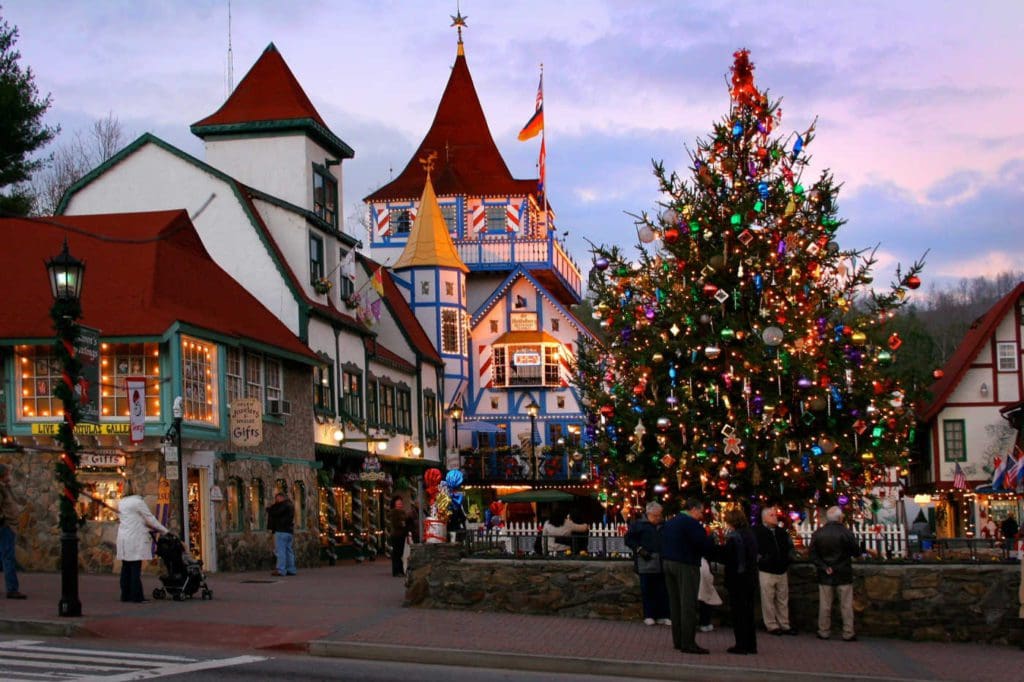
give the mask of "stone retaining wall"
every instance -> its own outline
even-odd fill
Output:
[[[626,620],[641,619],[639,585],[630,562],[562,559],[542,560],[466,557],[460,545],[414,545],[410,560],[405,601],[407,606]],[[855,569],[855,618],[858,635],[909,639],[1021,644],[1024,640],[1024,621],[1018,620],[1020,566],[1000,564],[856,564]],[[818,594],[813,565],[803,563],[794,565],[790,572],[790,604],[792,625],[802,632],[816,631]],[[729,620],[726,606],[716,609],[716,622]],[[715,577],[719,592],[727,599],[720,573]],[[833,629],[839,629],[838,607],[833,610]]]

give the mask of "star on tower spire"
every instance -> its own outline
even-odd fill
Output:
[[[469,16],[462,16],[458,3],[457,4],[457,15],[450,15],[452,22],[451,26],[457,28],[458,40],[458,55],[464,55],[464,50],[462,36],[462,29],[468,27],[466,20]]]

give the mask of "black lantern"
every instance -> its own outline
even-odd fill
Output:
[[[69,251],[67,240],[65,239],[61,253],[55,257],[46,260],[46,265],[49,275],[52,295],[55,301],[76,301],[80,300],[85,264],[72,256]]]
[[[536,419],[539,413],[540,407],[536,402],[533,401],[525,407],[530,420],[531,427],[530,431],[531,453],[531,458],[533,466],[534,480],[539,479],[539,468],[537,459],[536,444]]]
[[[458,426],[463,414],[462,408],[458,405],[453,405],[449,411],[449,415],[452,420],[454,427],[453,431],[454,433],[454,446],[456,451],[458,451]]]

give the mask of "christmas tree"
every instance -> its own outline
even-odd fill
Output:
[[[663,196],[657,215],[637,215],[637,256],[631,259],[618,247],[595,247],[591,285],[594,313],[605,333],[605,344],[580,348],[577,385],[592,413],[590,428],[591,457],[602,465],[602,483],[612,498],[646,481],[646,488],[664,497],[701,494],[723,500],[786,501],[795,506],[853,501],[869,489],[884,467],[906,467],[914,435],[910,399],[890,372],[902,340],[887,325],[920,282],[921,260],[897,274],[884,292],[873,288],[874,251],[845,250],[838,245],[837,185],[828,170],[810,183],[803,178],[815,125],[798,134],[779,135],[781,108],[755,87],[748,51],[734,54],[728,115],[715,125],[709,140],[698,140],[687,180],[654,163]]]

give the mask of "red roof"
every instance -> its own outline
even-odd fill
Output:
[[[162,335],[176,322],[241,339],[252,340],[311,359],[317,358],[291,331],[209,256],[185,210],[152,212],[91,215],[25,219],[0,219],[0,240],[5,246],[0,275],[0,290],[5,291],[5,305],[0,306],[0,338],[50,338],[55,333],[48,313],[53,303],[44,262],[59,253],[66,238],[72,255],[85,262],[82,299],[82,324],[100,329],[102,337]]]
[[[399,176],[364,199],[364,201],[379,201],[397,199],[420,199],[427,175],[419,160],[432,152],[438,153],[432,177],[438,196],[466,195],[473,196],[511,195],[524,196],[537,193],[537,179],[519,180],[512,177],[491,135],[464,54],[458,54],[454,66],[430,128],[413,157]]]
[[[394,282],[388,269],[374,261],[357,252],[357,258],[369,276],[381,268],[384,288],[384,298],[391,311],[396,322],[418,354],[426,361],[436,365],[445,364],[430,339],[399,289]]]
[[[271,43],[234,90],[224,104],[213,114],[192,125],[196,127],[282,120],[311,119],[328,128],[275,46]]]
[[[983,315],[973,323],[961,342],[942,368],[943,376],[930,386],[929,391],[932,396],[932,400],[919,415],[923,421],[931,421],[944,406],[949,396],[956,387],[983,345],[988,341],[998,325],[1012,306],[1024,293],[1024,282],[1020,282],[1014,289],[995,304]]]

